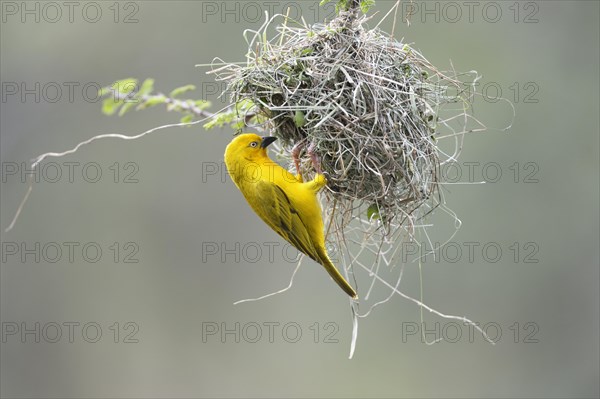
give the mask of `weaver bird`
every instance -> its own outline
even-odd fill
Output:
[[[357,299],[357,294],[332,263],[325,248],[324,226],[317,194],[327,182],[324,175],[317,173],[312,181],[304,182],[299,174],[295,176],[270,159],[267,153],[267,147],[277,139],[273,137],[261,137],[255,134],[246,133],[235,137],[227,147],[225,153],[225,163],[230,176],[253,210],[265,223],[297,249],[324,267],[336,283],[353,299]]]

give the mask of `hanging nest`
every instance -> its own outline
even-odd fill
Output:
[[[267,39],[271,19],[250,39],[246,65],[230,64],[214,70],[219,80],[227,81],[227,90],[234,104],[247,104],[242,120],[255,123],[279,138],[288,159],[291,147],[301,142],[320,158],[322,168],[328,178],[327,196],[341,209],[364,212],[370,221],[377,219],[385,227],[400,224],[417,209],[437,194],[440,181],[440,161],[436,139],[436,131],[440,123],[440,106],[450,103],[468,104],[468,96],[463,83],[438,71],[419,52],[378,29],[364,29],[366,17],[358,18],[356,11],[343,12],[328,24],[302,25],[282,16],[284,23],[277,27],[277,33],[271,40]],[[309,176],[315,171],[305,150],[300,156],[302,173]]]

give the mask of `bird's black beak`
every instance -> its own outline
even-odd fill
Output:
[[[271,136],[265,136],[267,137],[262,137],[262,141],[260,147],[262,148],[266,148],[278,138]]]

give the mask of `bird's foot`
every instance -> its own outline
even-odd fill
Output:
[[[319,192],[327,183],[327,179],[325,175],[321,174],[316,174],[312,181],[310,182],[310,186],[315,192]]]
[[[306,139],[302,139],[293,146],[291,152],[292,159],[297,173],[296,178],[299,182],[303,182],[303,179],[301,173],[300,164],[300,160],[299,158],[302,151],[306,146]]]
[[[316,146],[314,142],[309,145],[307,152],[311,159],[311,161],[315,170],[317,174],[322,174],[322,170],[319,157],[318,156],[315,152]]]

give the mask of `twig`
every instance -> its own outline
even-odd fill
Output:
[[[60,157],[75,153],[77,151],[83,146],[91,143],[97,140],[109,138],[116,138],[126,140],[135,140],[157,131],[173,127],[190,126],[203,122],[205,120],[198,120],[191,122],[169,124],[153,128],[134,136],[129,136],[115,133],[98,135],[79,143],[72,149],[62,152],[51,152],[45,153],[35,158],[32,162],[32,169],[35,169],[42,161],[48,157]],[[33,179],[29,178],[29,187],[14,216],[9,226],[5,230],[6,233],[13,229],[19,216],[27,201],[33,188]]]
[[[294,270],[289,283],[285,288],[279,290],[259,297],[240,300],[234,302],[234,306],[241,303],[258,301],[266,298],[280,294],[288,290],[292,287],[294,278],[301,265],[302,260],[304,257],[303,255],[298,262],[295,269]]]

